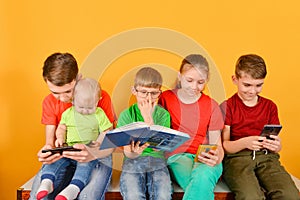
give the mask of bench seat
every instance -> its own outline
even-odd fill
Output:
[[[122,200],[122,198],[119,189],[119,180],[120,174],[121,172],[117,170],[113,170],[113,172],[111,184],[106,194],[106,199],[109,200]],[[226,184],[221,180],[220,179],[216,186],[214,192],[215,196],[215,200],[234,200],[233,194],[230,191]],[[33,177],[29,180],[17,190],[17,200],[28,200],[29,198],[31,188],[34,177]],[[183,196],[183,191],[178,185],[174,185],[173,187],[174,189],[173,198],[171,199],[176,200],[181,200]],[[292,178],[294,181],[298,189],[300,189],[300,180],[292,175]]]
[[[122,199],[119,188],[119,179],[121,171],[113,170],[113,173],[111,183],[106,194],[106,199],[109,200],[122,200]],[[224,182],[220,180],[217,185],[215,189],[215,200],[229,200],[234,199],[232,194],[225,183]],[[17,190],[17,200],[28,200],[29,198],[30,193],[32,184],[34,177],[33,177],[29,180]],[[179,186],[175,184],[173,187],[174,189],[173,198],[171,199],[176,200],[181,200],[183,196],[183,191]]]

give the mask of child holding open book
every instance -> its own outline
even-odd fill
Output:
[[[148,142],[140,146],[140,142],[133,143],[124,147],[124,156],[125,154],[120,182],[120,190],[124,200],[141,199],[146,199],[147,195],[152,200],[167,200],[171,199],[172,188],[169,174],[164,156],[164,152],[156,149],[150,148]],[[156,124],[161,126],[170,127],[170,115],[164,108],[157,106],[156,102],[161,93],[162,77],[158,71],[150,67],[146,67],[141,69],[137,72],[132,90],[132,94],[136,97],[137,103],[134,104],[120,114],[117,126],[120,127],[135,122],[144,122],[150,125]]]

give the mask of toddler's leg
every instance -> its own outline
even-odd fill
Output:
[[[55,200],[71,200],[76,199],[76,198],[78,195],[80,191],[80,188],[77,186],[73,184],[71,184],[65,188],[62,192],[60,192],[58,196],[56,196]]]

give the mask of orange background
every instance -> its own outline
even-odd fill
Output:
[[[280,1],[276,0],[230,1],[188,1],[177,3],[168,0],[162,1],[101,1],[93,0],[84,2],[67,0],[63,1],[51,0],[12,1],[2,0],[0,4],[0,22],[1,26],[0,37],[0,108],[1,112],[0,121],[1,132],[0,149],[1,162],[0,169],[0,199],[16,199],[16,190],[37,172],[41,165],[37,160],[36,154],[44,142],[44,129],[40,123],[41,113],[41,103],[44,97],[49,93],[41,75],[43,62],[47,56],[55,52],[70,52],[76,57],[80,66],[85,62],[91,52],[101,43],[114,35],[133,29],[147,27],[159,27],[176,31],[192,39],[205,48],[213,60],[221,76],[227,97],[231,96],[236,90],[230,78],[233,73],[235,60],[241,55],[247,53],[255,53],[260,55],[267,61],[268,73],[262,95],[269,97],[277,103],[283,128],[281,135],[283,146],[281,153],[281,161],[288,171],[299,178],[300,174],[299,163],[299,130],[298,125],[300,109],[299,103],[299,83],[300,77],[299,62],[300,28],[299,24],[300,18],[299,8],[300,2],[296,0]],[[127,72],[136,67],[149,63],[159,63],[178,70],[181,57],[170,52],[150,49],[142,49],[122,55],[109,64],[106,73],[99,79],[102,85],[112,96],[118,114],[121,104],[118,100],[114,98],[115,81],[122,79]],[[120,46],[114,46],[109,51],[117,51]],[[123,88],[122,92],[126,94],[131,90]],[[212,75],[211,81],[215,80]]]

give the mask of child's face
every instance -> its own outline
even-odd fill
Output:
[[[240,98],[244,101],[252,101],[256,100],[257,96],[262,90],[264,79],[254,79],[249,75],[245,73],[242,73],[240,78],[233,76],[233,80],[234,84],[236,84],[238,88],[238,94]]]
[[[72,101],[72,98],[74,89],[76,82],[74,79],[71,83],[63,85],[64,86],[57,86],[53,84],[47,80],[46,82],[48,86],[49,89],[54,97],[59,100],[63,102],[64,102],[68,103]]]
[[[136,96],[137,103],[144,102],[146,99],[147,101],[156,102],[161,93],[161,92],[160,88],[154,88],[141,86],[137,86],[137,87],[132,89],[132,93]]]
[[[181,84],[181,89],[185,91],[186,94],[192,97],[197,96],[203,91],[207,82],[207,73],[203,71],[197,70],[197,69],[193,67],[189,69],[178,75],[179,80]]]
[[[95,113],[97,107],[97,103],[95,103],[94,99],[93,101],[83,100],[79,98],[75,98],[77,99],[74,99],[74,104],[73,104],[75,108],[76,111],[81,114],[86,115],[92,114]]]

